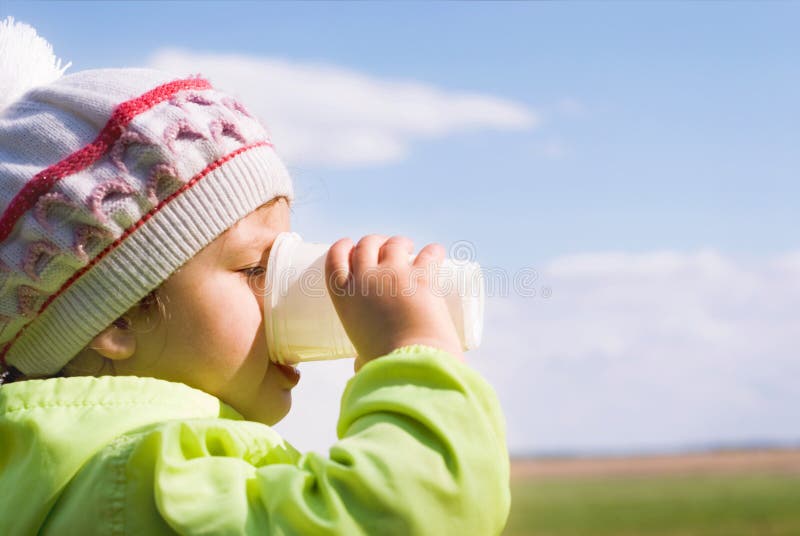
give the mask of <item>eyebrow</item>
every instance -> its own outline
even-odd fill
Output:
[[[243,244],[247,248],[251,248],[262,247],[266,239],[261,235],[254,235],[248,240]]]
[[[232,258],[239,256],[244,257],[258,252],[258,258],[248,259],[248,262],[261,262],[262,256],[265,254],[269,255],[272,250],[272,246],[275,242],[274,240],[270,241],[267,248],[267,239],[262,235],[255,234],[249,237],[249,239],[243,239],[230,246],[226,245],[224,256]]]
[[[235,239],[231,237],[225,242],[222,254],[227,258],[233,258],[243,254],[249,254],[257,251],[262,253],[267,242],[266,236],[256,234],[249,237],[249,239]]]
[[[260,234],[256,234],[254,235],[250,235],[250,239],[233,239],[234,243],[236,244],[235,249],[228,245],[227,241],[225,245],[225,255],[234,255],[240,251],[245,251],[250,252],[259,249],[263,249],[265,241],[264,237]],[[253,211],[259,211],[274,204],[285,196],[278,196],[263,204]],[[226,231],[229,239],[238,227],[241,220]],[[271,243],[269,249],[271,249],[272,245]]]

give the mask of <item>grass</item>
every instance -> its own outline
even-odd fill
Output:
[[[638,535],[671,536],[767,536],[800,534],[800,477],[769,475],[717,475],[713,476],[672,476],[581,478],[576,477],[523,479],[512,479],[512,509],[504,536],[631,536]]]

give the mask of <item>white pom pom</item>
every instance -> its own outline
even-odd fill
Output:
[[[8,16],[5,21],[0,21],[0,111],[13,102],[31,88],[49,84],[62,76],[65,70],[71,66],[70,62],[62,68],[60,59],[56,58],[50,44],[36,33],[34,28],[24,23],[14,21],[13,17]]]

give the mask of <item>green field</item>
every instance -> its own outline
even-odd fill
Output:
[[[627,536],[640,535],[679,536],[800,535],[800,476],[755,475],[667,476],[637,477],[545,477],[512,480],[512,509],[504,536],[534,535],[539,536]]]

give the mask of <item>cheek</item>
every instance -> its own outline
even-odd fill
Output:
[[[232,279],[218,282],[214,286],[209,283],[203,286],[204,292],[198,292],[194,299],[196,306],[191,308],[192,312],[187,327],[189,331],[186,335],[195,342],[195,351],[205,355],[213,353],[215,357],[227,360],[243,359],[251,350],[253,346],[259,344],[258,339],[262,331],[262,317],[257,298],[245,283]]]

